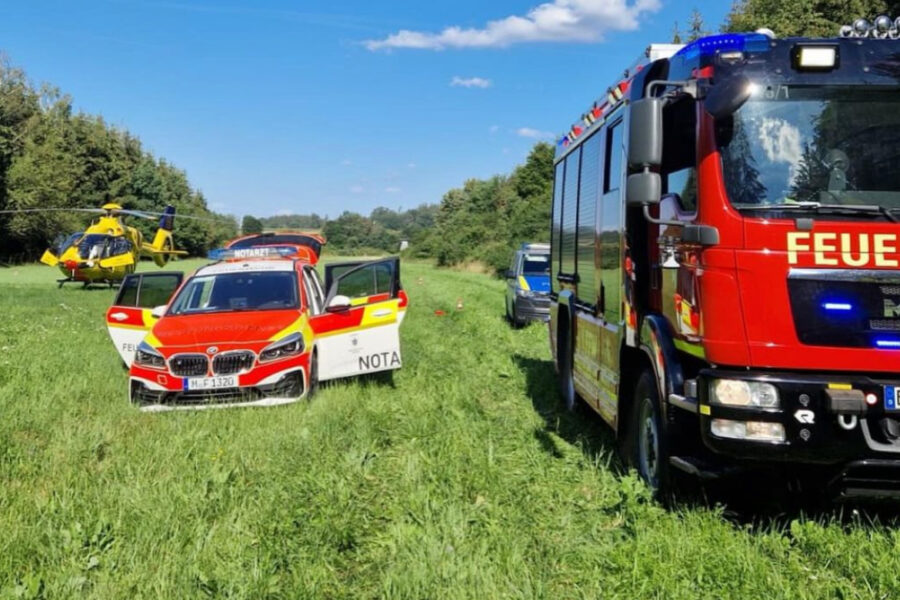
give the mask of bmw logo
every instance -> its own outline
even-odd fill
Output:
[[[218,347],[214,346],[210,346],[212,347],[207,348],[206,352],[210,355],[214,355],[219,352],[219,351]]]

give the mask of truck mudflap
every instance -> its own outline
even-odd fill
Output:
[[[694,380],[685,381],[685,395],[669,394],[668,405],[686,414],[696,415],[703,446],[714,455],[739,461],[768,461],[840,466],[872,460],[900,461],[900,377],[892,379],[883,375],[861,376],[857,375],[732,371],[720,369],[706,369]],[[716,380],[765,383],[774,386],[778,394],[777,407],[725,406],[711,398],[710,388]],[[894,473],[900,490],[900,468]]]

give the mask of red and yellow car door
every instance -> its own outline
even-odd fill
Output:
[[[324,266],[327,294],[323,313],[312,317],[310,323],[315,335],[318,352],[318,376],[321,381],[401,368],[402,362],[399,335],[399,326],[405,314],[407,298],[400,285],[399,257],[367,262],[339,263]]]
[[[113,305],[107,311],[106,320],[110,336],[117,350],[127,366],[131,366],[136,348],[144,338],[158,319],[152,315],[154,308],[167,304],[183,280],[183,272],[162,272],[158,273],[135,274],[127,275],[123,281]]]

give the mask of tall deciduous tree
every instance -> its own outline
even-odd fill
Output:
[[[871,19],[880,14],[889,14],[900,17],[900,3],[881,0],[764,0],[737,0],[733,5],[724,25],[723,30],[731,32],[753,31],[763,27],[771,29],[778,37],[804,36],[813,37],[836,37],[841,26],[850,23],[860,17]]]

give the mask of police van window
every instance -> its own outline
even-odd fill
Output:
[[[606,163],[604,182],[604,193],[619,189],[621,184],[622,174],[622,155],[623,151],[622,140],[622,121],[620,121],[609,128],[607,137],[606,154]]]
[[[550,258],[548,254],[528,254],[523,257],[522,274],[526,276],[544,276],[550,274]]]

